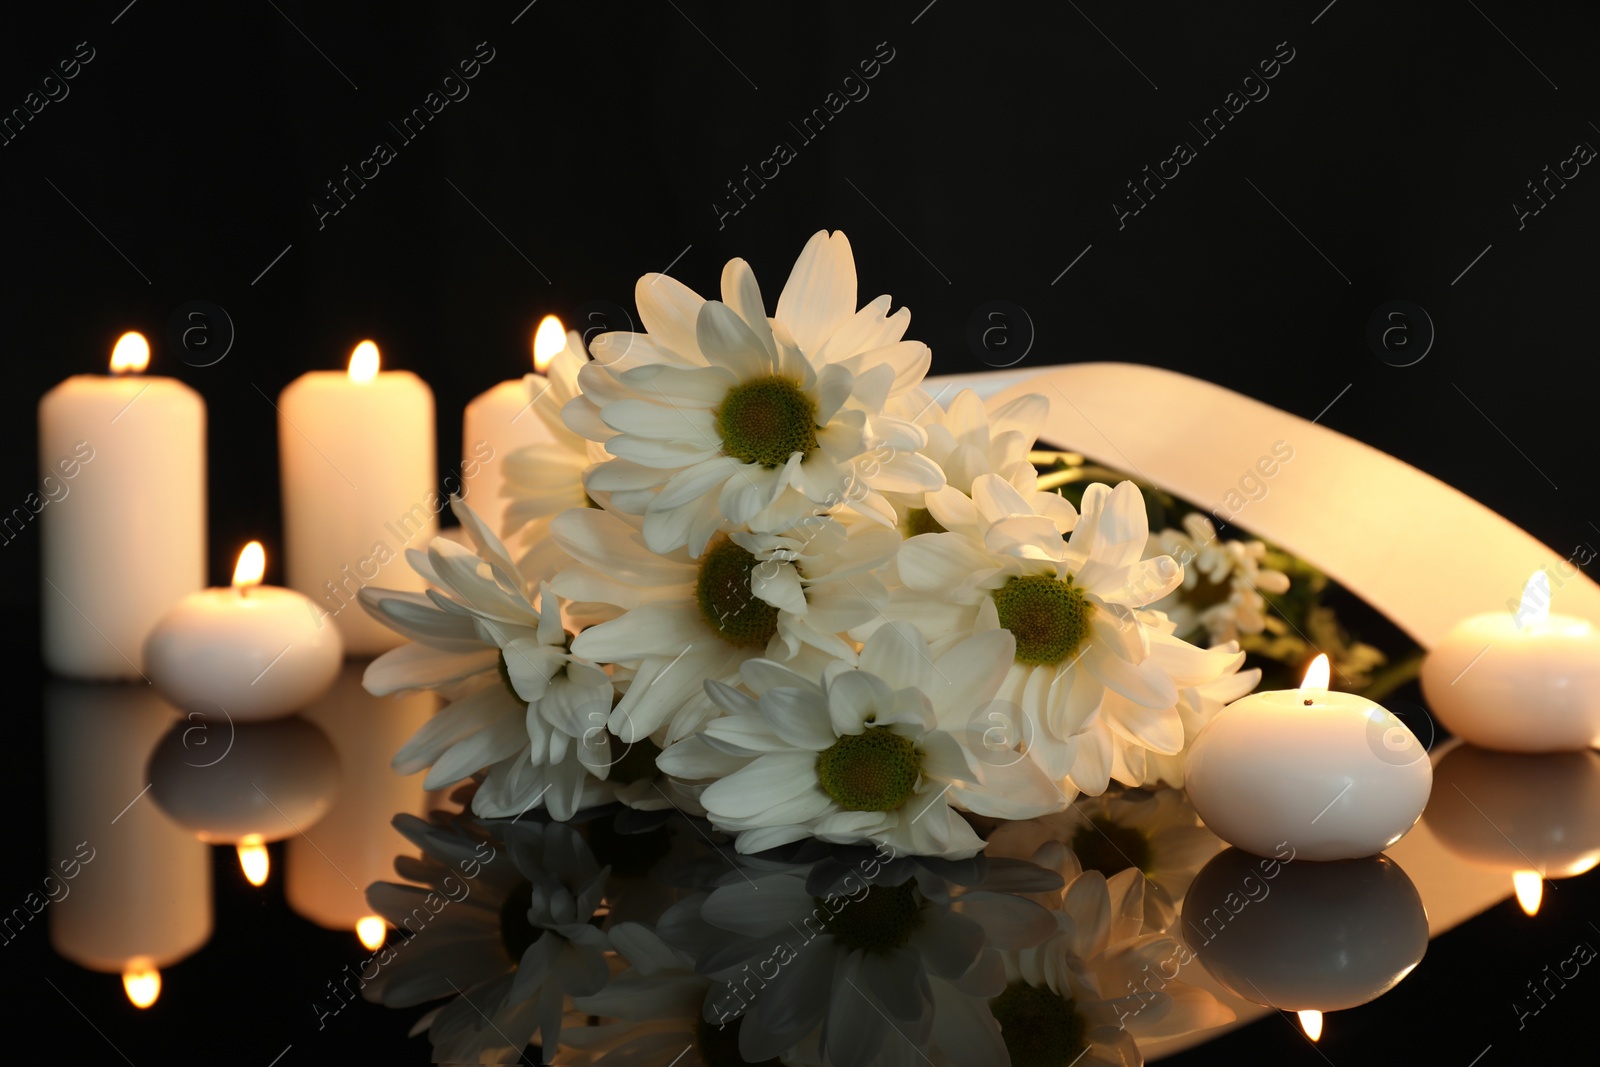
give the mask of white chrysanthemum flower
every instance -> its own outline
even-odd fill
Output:
[[[564,411],[569,426],[591,441],[602,441],[613,458],[588,474],[589,489],[609,493],[617,509],[642,516],[645,542],[658,553],[685,547],[697,558],[717,531],[742,526],[761,531],[783,531],[808,515],[848,505],[888,525],[896,520],[883,492],[924,492],[943,484],[938,467],[916,452],[926,441],[919,427],[884,414],[885,401],[918,385],[931,359],[926,345],[902,340],[910,315],[903,309],[891,317],[886,295],[857,310],[856,274],[849,244],[842,233],[813,235],[798,259],[770,320],[753,274],[743,259],[730,260],[722,273],[722,301],[708,301],[664,274],[641,278],[635,294],[647,335],[606,333],[593,344],[594,360],[578,374],[582,395]],[[882,444],[888,447],[867,465],[862,461]]]
[[[1002,822],[987,839],[985,854],[1023,859],[1056,871],[1069,884],[1085,870],[1097,870],[1108,878],[1132,867],[1145,876],[1144,894],[1146,932],[1165,932],[1176,919],[1176,909],[1197,872],[1224,844],[1203,825],[1181,789],[1160,789],[1153,791],[1081,799],[1064,812],[1047,814],[1036,819]],[[1059,908],[1063,893],[1056,893],[1053,900],[1042,896],[1033,897],[1048,907]]]
[[[605,876],[574,829],[558,824],[517,823],[504,827],[505,848],[489,849],[483,837],[400,814],[394,827],[422,850],[421,859],[400,857],[396,871],[417,885],[378,882],[368,889],[368,904],[397,928],[411,932],[411,938],[386,950],[396,958],[362,994],[389,1007],[408,1007],[447,997],[456,997],[418,1023],[428,1028],[436,1063],[516,1063],[531,1041],[559,1042],[567,997],[597,992],[608,978],[606,936],[588,921],[599,905]]]
[[[588,506],[591,502],[582,479],[589,467],[608,458],[602,442],[587,440],[570,430],[560,414],[565,405],[579,395],[578,374],[588,361],[579,332],[568,330],[564,347],[554,356],[543,374],[526,374],[524,381],[530,403],[519,418],[537,417],[546,427],[553,441],[514,450],[504,457],[502,495],[510,500],[504,516],[504,528],[497,532],[509,542],[515,539],[527,548],[518,563],[524,575],[539,576],[554,572],[553,546],[546,537],[549,520],[567,508]]]
[[[925,1047],[940,1047],[963,1064],[997,1063],[1001,1054],[993,1026],[967,1025],[981,1009],[971,998],[1000,992],[997,951],[1037,944],[1055,927],[1047,912],[1034,903],[984,883],[961,888],[908,861],[867,858],[854,868],[837,866],[822,877],[810,868],[743,868],[708,895],[689,899],[669,910],[658,929],[666,940],[695,953],[697,970],[717,980],[706,1003],[704,1018],[720,1024],[739,1017],[738,1054],[753,1064],[802,1046],[816,1033],[820,1059],[834,1067],[916,1067],[926,1061]]]
[[[1027,759],[986,766],[962,745],[975,712],[991,704],[1014,650],[1012,636],[1002,631],[971,635],[934,657],[916,629],[903,622],[877,629],[862,648],[859,670],[841,662],[828,665],[819,681],[760,658],[745,663],[740,676],[756,698],[717,682],[707,682],[708,693],[725,715],[706,724],[698,735],[666,749],[656,761],[663,770],[681,779],[717,779],[699,795],[710,820],[720,829],[736,833],[739,852],[758,852],[810,837],[839,844],[872,843],[911,855],[967,858],[982,850],[983,842],[958,812],[959,808],[999,817],[1024,817],[1059,808],[1062,794]]]
[[[701,686],[705,680],[732,681],[744,661],[760,656],[816,667],[835,660],[854,661],[854,649],[839,634],[882,614],[888,591],[872,572],[893,554],[900,542],[893,530],[858,522],[848,527],[833,518],[813,515],[799,527],[776,533],[734,532],[713,542],[696,561],[682,547],[663,554],[650,550],[639,527],[615,513],[594,509],[573,509],[553,520],[551,534],[577,563],[552,579],[552,589],[571,600],[612,606],[617,617],[585,629],[572,643],[573,654],[598,662],[621,664],[636,673],[610,717],[610,730],[627,742],[668,729],[661,741],[668,744],[691,733],[715,713]]]
[[[1002,954],[1008,983],[1004,992],[988,1002],[987,1011],[996,1020],[1013,1064],[1077,1064],[1098,1067],[1136,1067],[1144,1061],[1134,1039],[1156,1040],[1221,1026],[1233,1020],[1233,1013],[1205,991],[1176,977],[1185,949],[1172,936],[1144,931],[1143,877],[1129,869],[1108,880],[1096,870],[1080,874],[1064,891],[1055,935],[1036,947]],[[1151,968],[1160,968],[1152,983]]]
[[[1149,551],[1168,554],[1185,567],[1183,586],[1155,606],[1173,618],[1178,636],[1189,637],[1204,631],[1212,645],[1237,640],[1241,634],[1260,634],[1266,626],[1268,604],[1262,593],[1281,594],[1289,590],[1290,580],[1285,574],[1261,566],[1267,549],[1262,541],[1221,540],[1210,518],[1195,511],[1182,518],[1183,530],[1166,529],[1151,537]]]
[[[604,725],[611,711],[613,686],[605,670],[569,652],[556,597],[544,586],[537,610],[522,593],[518,573],[501,543],[459,499],[451,504],[477,551],[437,537],[425,553],[408,552],[408,559],[432,586],[425,595],[366,587],[359,599],[371,615],[413,640],[380,656],[367,668],[363,684],[375,695],[418,689],[443,690],[453,701],[425,725],[394,755],[394,768],[405,775],[429,768],[425,789],[444,788],[488,767],[488,774],[473,798],[473,812],[484,817],[516,816],[542,804],[559,820],[611,797],[603,782],[616,758]]]
[[[1049,411],[1048,399],[1039,394],[1028,394],[999,405],[982,399],[970,389],[960,391],[946,408],[919,388],[894,402],[896,412],[905,412],[927,434],[927,443],[920,451],[942,469],[948,486],[970,496],[975,479],[986,474],[996,474],[1026,497],[1036,491],[1037,472],[1028,458],[1038,431]],[[901,517],[901,526],[907,536],[944,530],[925,508],[925,494],[890,494],[889,498]]]
[[[1216,713],[1228,704],[1252,692],[1260,680],[1262,673],[1258,667],[1233,673],[1226,673],[1212,681],[1180,690],[1177,708],[1183,731],[1183,743],[1180,752],[1165,754],[1143,749],[1127,750],[1131,756],[1125,777],[1119,772],[1119,780],[1138,779],[1138,785],[1149,786],[1161,784],[1181,788],[1184,783],[1184,754],[1202,729]],[[1231,654],[1237,651],[1237,644],[1231,642],[1214,650]]]
[[[996,474],[975,478],[971,499],[950,487],[928,495],[930,513],[949,532],[919,535],[906,541],[896,561],[903,588],[892,595],[890,615],[916,623],[935,643],[984,629],[1003,628],[1016,637],[1016,655],[998,695],[1022,709],[1026,751],[1051,777],[1083,792],[1103,792],[1119,750],[1137,746],[1168,753],[1180,751],[1183,739],[1177,706],[1180,685],[1200,684],[1224,670],[1228,661],[1170,637],[1161,614],[1139,610],[1178,586],[1183,572],[1171,558],[1141,559],[1148,535],[1143,499],[1130,481],[1111,488],[1098,483],[1085,489],[1081,517],[1056,493],[1024,495]]]

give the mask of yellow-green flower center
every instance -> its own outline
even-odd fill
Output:
[[[1012,1067],[1067,1067],[1076,1062],[1085,1050],[1087,1027],[1073,1000],[1058,995],[1049,989],[1032,986],[1019,981],[1010,983],[1004,992],[990,1001],[990,1011],[1001,1027],[1001,1036],[1009,1054]]]
[[[898,809],[914,792],[921,773],[921,754],[911,740],[883,727],[869,727],[861,733],[844,735],[818,755],[816,769],[821,788],[846,810],[887,812]]]
[[[1098,871],[1108,877],[1131,867],[1146,872],[1150,859],[1150,848],[1145,835],[1135,828],[1123,826],[1102,818],[1094,818],[1090,825],[1079,830],[1074,836],[1070,846],[1084,870]]]
[[[910,537],[928,533],[937,533],[946,532],[945,528],[933,517],[928,509],[922,508],[914,508],[908,510],[905,517],[904,525],[906,536]]]
[[[1082,590],[1071,582],[1048,575],[1029,575],[1010,578],[1005,585],[993,592],[1000,625],[1012,633],[1016,641],[1015,661],[1027,665],[1050,665],[1058,663],[1074,654],[1088,637],[1093,607]]]
[[[818,445],[816,419],[818,412],[817,403],[792,379],[775,374],[740,384],[729,391],[715,414],[725,453],[746,462],[758,464],[769,469],[783,466],[796,451],[807,457]]]
[[[903,946],[923,921],[923,901],[912,878],[898,885],[869,884],[864,890],[849,897],[813,898],[817,906],[814,914],[821,918],[824,928],[847,949],[883,953]]]
[[[750,577],[758,562],[752,553],[730,540],[723,540],[708,549],[701,559],[696,588],[696,595],[702,618],[722,639],[738,647],[764,647],[777,632],[778,609],[757,597],[752,591]]]

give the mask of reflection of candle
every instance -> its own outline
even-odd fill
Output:
[[[403,643],[403,637],[372,620],[354,600],[365,584],[421,592],[425,583],[404,561],[405,547],[425,548],[437,531],[437,516],[448,500],[435,487],[433,394],[420,378],[406,371],[380,371],[377,347],[367,340],[356,347],[347,372],[313,371],[289,384],[279,398],[279,439],[288,586],[310,597],[338,623],[348,655],[371,656]]]
[[[394,861],[397,855],[416,855],[415,847],[390,826],[398,813],[423,814],[427,807],[421,774],[404,777],[391,770],[391,756],[432,717],[438,703],[434,694],[420,691],[383,699],[366,693],[361,681],[365,664],[347,664],[331,691],[305,711],[306,718],[326,731],[339,757],[341,778],[338,800],[314,828],[288,839],[285,860],[285,893],[291,908],[306,918],[326,928],[353,931],[372,949],[382,942],[387,926],[380,917],[375,923],[364,892],[372,882],[395,880]]]
[[[311,602],[301,592],[261,585],[265,564],[263,546],[253,540],[241,552],[231,588],[211,588],[186,596],[161,619],[145,645],[148,677],[166,697],[184,710],[214,715],[220,711],[239,721],[289,714],[324,692],[338,674],[343,654],[338,628],[319,622]]]
[[[1600,631],[1587,620],[1549,613],[1550,590],[1548,576],[1542,569],[1528,579],[1517,611],[1474,615],[1457,624],[1425,659],[1420,680],[1429,705],[1441,723],[1459,737],[1485,748],[1526,752],[1577,751],[1600,745]]]
[[[466,499],[475,512],[497,536],[504,536],[504,516],[509,502],[500,494],[504,483],[503,462],[511,452],[524,446],[553,443],[553,436],[533,409],[535,400],[549,387],[543,371],[568,342],[560,320],[549,314],[539,322],[532,345],[535,372],[520,379],[504,381],[476,397],[466,408],[464,422],[463,473],[471,472]]]
[[[1320,1033],[1323,1012],[1345,1009],[1369,1002],[1394,987],[1411,972],[1427,950],[1429,932],[1426,912],[1416,887],[1398,864],[1383,856],[1314,864],[1261,859],[1231,848],[1216,856],[1198,873],[1183,901],[1180,931],[1207,971],[1222,985],[1245,1000],[1301,1014],[1302,1024],[1314,1041]]]
[[[41,517],[43,652],[47,667],[63,676],[102,679],[139,677],[143,642],[153,625],[174,602],[205,584],[205,408],[198,394],[173,378],[143,375],[150,353],[143,337],[131,332],[118,341],[112,360],[112,376],[74,375],[47,392],[38,405],[41,492],[29,496],[26,507]]]
[[[1317,656],[1301,689],[1255,693],[1228,705],[1207,724],[1193,742],[1187,758],[1186,789],[1203,822],[1222,839],[1257,855],[1270,855],[1286,842],[1301,859],[1332,860],[1374,855],[1398,841],[1416,823],[1428,798],[1433,773],[1425,751],[1406,727],[1383,707],[1357,695],[1328,691],[1328,657]]]
[[[1424,822],[1446,849],[1471,865],[1508,872],[1519,903],[1530,916],[1539,910],[1543,880],[1576,876],[1600,865],[1600,754],[1592,751],[1533,754],[1497,752],[1460,744],[1445,753],[1435,768],[1437,787],[1424,815]]]
[[[122,973],[129,998],[143,1008],[153,1002],[160,990],[159,967],[169,966],[197,951],[212,933],[212,882],[209,850],[159,809],[146,794],[145,762],[151,750],[174,720],[174,710],[146,686],[92,686],[55,683],[46,690],[48,854],[59,889],[46,889],[59,898],[47,908],[51,943],[57,953],[95,972]]]
[[[212,734],[227,733],[227,738],[209,738],[202,757],[195,756],[191,725],[179,722],[162,737],[149,757],[148,772],[152,799],[174,820],[204,842],[235,845],[247,879],[256,886],[266,881],[268,856],[263,845],[309,829],[330,807],[339,785],[339,761],[325,733],[298,715],[265,722],[235,722],[213,719],[206,724]]]

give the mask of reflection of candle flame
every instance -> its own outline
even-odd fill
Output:
[[[1327,690],[1331,679],[1331,668],[1329,659],[1326,654],[1319,654],[1308,666],[1300,688],[1315,690]]]
[[[127,997],[137,1008],[144,1009],[153,1005],[160,995],[161,981],[159,971],[146,960],[135,960],[123,971],[123,983]]]
[[[565,331],[560,320],[555,315],[547,315],[539,322],[533,341],[535,371],[542,373],[554,358],[566,345]]]
[[[1543,879],[1539,873],[1531,870],[1518,870],[1513,873],[1512,878],[1516,897],[1523,911],[1530,916],[1536,915],[1541,904]]]
[[[1299,1021],[1308,1038],[1314,1042],[1318,1041],[1321,1035],[1323,1027],[1323,1012],[1316,1010],[1302,1010],[1297,1013]]]
[[[1542,624],[1548,621],[1549,616],[1550,588],[1548,575],[1542,569],[1532,574],[1525,585],[1516,617],[1519,627]]]
[[[375,951],[383,945],[386,939],[387,931],[386,923],[381,917],[371,915],[363,917],[357,921],[356,928],[357,937],[363,946],[369,950]]]
[[[264,548],[259,541],[253,541],[248,543],[240,553],[232,581],[234,588],[243,588],[260,584],[264,576],[265,564]]]
[[[269,855],[260,835],[248,835],[237,844],[236,849],[240,863],[246,878],[253,886],[261,886],[267,881],[270,863]]]
[[[118,339],[114,346],[110,362],[110,369],[113,374],[136,373],[143,372],[148,366],[150,353],[149,346],[143,335],[137,332],[127,332]]]
[[[350,359],[348,373],[351,381],[366,382],[375,378],[379,370],[380,360],[378,347],[371,340],[365,340],[355,346]]]

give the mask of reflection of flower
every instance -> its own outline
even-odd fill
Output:
[[[557,551],[547,537],[549,520],[566,508],[587,506],[590,502],[582,478],[589,466],[607,457],[603,445],[574,434],[560,417],[563,407],[579,394],[577,376],[588,360],[578,331],[567,331],[565,347],[554,356],[542,376],[531,373],[524,378],[530,403],[518,418],[537,417],[546,427],[553,441],[517,449],[504,456],[502,495],[509,498],[502,531],[493,531],[510,541],[515,537],[528,548],[518,563],[524,574],[534,580],[555,570]]]
[[[402,774],[430,767],[425,788],[445,787],[486,767],[489,773],[474,799],[474,812],[485,817],[516,816],[541,803],[559,818],[568,819],[579,807],[608,799],[603,785],[612,757],[603,726],[611,710],[612,680],[597,666],[569,653],[555,596],[545,587],[537,610],[522,593],[517,573],[500,542],[463,502],[454,499],[453,507],[477,551],[437,537],[424,555],[412,554],[413,564],[432,586],[429,596],[367,587],[359,597],[371,615],[414,640],[380,656],[369,667],[363,681],[376,696],[411,689],[448,689],[455,699],[404,745],[393,761]]]
[[[614,507],[641,516],[644,542],[660,553],[684,547],[697,558],[719,530],[744,527],[763,532],[783,530],[810,514],[846,502],[887,524],[895,519],[882,491],[913,492],[937,488],[943,479],[936,465],[916,452],[926,439],[915,425],[884,415],[885,402],[920,383],[931,357],[925,344],[901,341],[910,314],[888,315],[887,295],[857,311],[854,257],[844,234],[823,231],[807,242],[769,319],[755,276],[742,258],[729,261],[722,274],[722,301],[708,301],[664,274],[640,278],[635,297],[648,335],[605,333],[594,342],[595,359],[578,374],[582,393],[565,410],[569,426],[591,440],[602,441],[613,457],[589,473],[589,488],[610,493]],[[889,444],[887,459],[873,453],[878,442]]]
[[[1221,841],[1201,824],[1191,804],[1179,789],[1160,789],[1081,799],[1065,812],[1048,814],[1035,819],[1002,823],[988,839],[985,853],[1028,860],[1056,871],[1069,883],[1085,870],[1096,870],[1108,878],[1131,867],[1145,875],[1144,899],[1146,931],[1165,932],[1176,918],[1176,908],[1199,869],[1222,847]]]
[[[400,858],[396,871],[421,886],[378,882],[368,889],[368,903],[396,927],[420,939],[417,948],[399,956],[363,994],[390,1007],[407,1007],[446,997],[456,996],[425,1018],[437,1063],[517,1063],[526,1045],[537,1038],[555,1045],[560,1036],[566,997],[596,992],[607,981],[606,936],[587,922],[599,905],[605,876],[575,830],[561,824],[512,823],[503,828],[504,847],[490,851],[462,825],[440,826],[402,814],[393,825],[423,852],[421,859]],[[475,868],[468,893],[455,871]]]
[[[976,1064],[1003,1062],[993,1026],[975,1025],[980,1006],[971,998],[999,993],[997,950],[1035,945],[1053,929],[1048,913],[1035,904],[984,885],[958,886],[909,860],[866,859],[858,868],[747,868],[708,894],[688,899],[665,914],[659,928],[674,945],[694,955],[698,971],[715,979],[703,1016],[716,1024],[739,1018],[738,1051],[746,1062],[760,1062],[799,1046],[818,1031],[819,1052],[832,1067],[914,1063],[925,1046],[944,1050],[945,1062]],[[1026,888],[1042,888],[1040,882],[1012,877]]]
[[[1168,555],[1178,560],[1185,567],[1183,586],[1155,606],[1167,612],[1177,625],[1177,635],[1189,638],[1204,630],[1212,645],[1237,640],[1241,634],[1261,634],[1267,623],[1268,604],[1262,593],[1282,594],[1289,590],[1290,580],[1284,573],[1261,566],[1268,550],[1262,541],[1221,540],[1209,517],[1194,511],[1182,519],[1184,530],[1165,529],[1151,537],[1148,551]]]
[[[842,844],[870,842],[915,855],[968,857],[983,849],[981,840],[952,805],[993,815],[1033,814],[1056,808],[1061,794],[1025,759],[999,767],[981,767],[962,746],[963,729],[974,710],[989,705],[1014,650],[1010,635],[1000,631],[971,635],[934,657],[915,628],[903,623],[880,628],[865,642],[858,671],[832,664],[819,681],[760,658],[746,662],[740,676],[756,697],[712,681],[706,688],[725,716],[708,723],[700,734],[668,748],[657,761],[663,770],[687,780],[718,778],[699,797],[714,825],[737,834],[740,852],[757,852],[811,837]]]
[[[997,1022],[1013,1063],[1085,1064],[1100,1067],[1136,1067],[1143,1061],[1134,1039],[1156,1040],[1222,1025],[1234,1019],[1233,1013],[1205,991],[1167,975],[1162,966],[1175,962],[1183,950],[1174,937],[1144,931],[1143,877],[1131,869],[1107,879],[1096,870],[1080,874],[1064,891],[1055,934],[1036,947],[1002,953],[1007,983],[1004,992],[987,1002],[987,1011]]]
[[[1177,706],[1180,688],[1205,683],[1237,667],[1237,657],[1213,655],[1172,637],[1161,613],[1139,610],[1180,584],[1183,572],[1170,557],[1141,560],[1148,536],[1142,496],[1131,482],[1087,487],[1080,517],[1064,499],[1048,492],[1026,496],[994,474],[976,478],[971,499],[950,487],[928,495],[929,510],[947,532],[916,536],[905,542],[896,565],[905,589],[891,596],[891,615],[914,622],[936,643],[983,629],[1004,628],[1016,637],[1016,656],[998,696],[1019,706],[1029,726],[1028,754],[1053,778],[1092,795],[1104,791],[1120,754],[1133,750],[1180,752],[1184,736]]]

